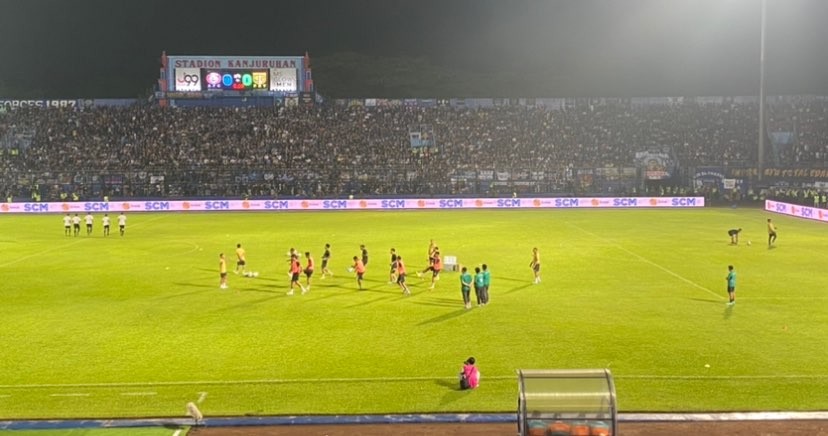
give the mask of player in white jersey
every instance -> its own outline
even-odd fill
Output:
[[[86,232],[87,236],[91,235],[93,226],[94,219],[91,213],[87,213],[84,218],[84,219],[86,226]]]
[[[127,218],[124,214],[123,211],[118,217],[118,221],[120,236],[124,236]]]
[[[103,230],[104,236],[109,236],[110,230],[110,219],[106,213],[102,219]]]
[[[80,227],[81,219],[78,215],[77,213],[72,217],[73,231],[74,236],[78,236],[80,232]]]
[[[68,213],[63,217],[64,231],[65,236],[70,236],[71,234],[71,229],[72,221],[71,217]]]

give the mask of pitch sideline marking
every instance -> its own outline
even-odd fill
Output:
[[[152,396],[157,395],[157,392],[125,392],[120,394],[120,395],[125,396]]]
[[[455,377],[372,377],[370,378],[310,378],[288,379],[262,379],[240,380],[190,381],[144,382],[69,384],[40,384],[0,385],[0,389],[30,389],[53,388],[103,388],[141,386],[209,386],[257,384],[324,383],[354,383],[377,382],[381,383],[394,382],[411,382],[455,379]],[[614,379],[695,380],[730,380],[734,379],[751,380],[819,379],[828,379],[828,374],[803,374],[739,375],[615,375]],[[517,375],[503,375],[499,376],[486,376],[486,380],[511,380],[516,379]],[[64,395],[89,396],[89,394],[53,394],[57,396]]]
[[[176,430],[173,434],[172,436],[179,436],[181,434],[181,430]]]
[[[598,239],[608,243],[625,252],[639,259],[644,262],[653,266],[697,288],[705,291],[723,301],[724,297],[713,291],[690,280],[676,273],[671,270],[656,263],[630,250],[615,242],[600,236],[567,221],[566,224]]]
[[[208,393],[206,392],[199,392],[200,395],[197,401],[197,404],[201,404],[206,398]]]

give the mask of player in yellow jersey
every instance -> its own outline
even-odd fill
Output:
[[[777,233],[776,228],[774,224],[770,218],[767,219],[768,239],[768,246],[771,247],[775,241],[777,237]]]
[[[219,258],[220,285],[220,289],[227,289],[227,268],[226,261],[224,253],[220,253]]]
[[[246,264],[246,253],[243,247],[238,243],[235,251],[237,256],[237,260],[236,267],[233,274],[239,274],[239,272],[244,273]]]
[[[532,259],[529,266],[533,271],[534,275],[534,284],[538,284],[541,282],[540,271],[541,266],[540,261],[539,251],[536,246],[532,251]]]

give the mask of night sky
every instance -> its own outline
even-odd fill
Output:
[[[23,90],[52,98],[87,97],[134,97],[147,91],[158,77],[159,57],[163,49],[170,55],[300,55],[308,50],[316,68],[335,55],[349,51],[376,58],[395,57],[425,59],[431,64],[464,73],[485,74],[509,73],[531,85],[553,77],[561,94],[584,90],[628,90],[631,94],[662,95],[756,95],[758,91],[760,0],[337,0],[243,0],[139,0],[0,0],[0,91]],[[767,64],[769,93],[828,93],[828,0],[768,0]],[[482,89],[479,96],[496,96],[498,91]],[[325,83],[316,84],[324,92]]]

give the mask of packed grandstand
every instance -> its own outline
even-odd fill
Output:
[[[380,105],[341,101],[318,105],[287,107],[220,107],[176,108],[137,103],[125,107],[47,108],[17,108],[0,113],[0,191],[13,198],[48,200],[110,197],[340,197],[350,195],[480,195],[609,193],[627,195],[648,187],[642,183],[638,153],[652,149],[667,156],[675,169],[666,183],[687,194],[701,188],[692,181],[694,170],[711,167],[723,172],[757,167],[758,103],[721,99],[713,104],[694,99],[638,105],[626,100],[578,100],[555,108],[526,104],[509,104],[470,108],[442,106]],[[768,104],[766,166],[789,168],[828,168],[828,101],[820,99],[783,98]],[[425,127],[431,137],[425,146],[412,146],[412,126]],[[828,177],[804,177],[799,188],[817,186],[808,184]]]

